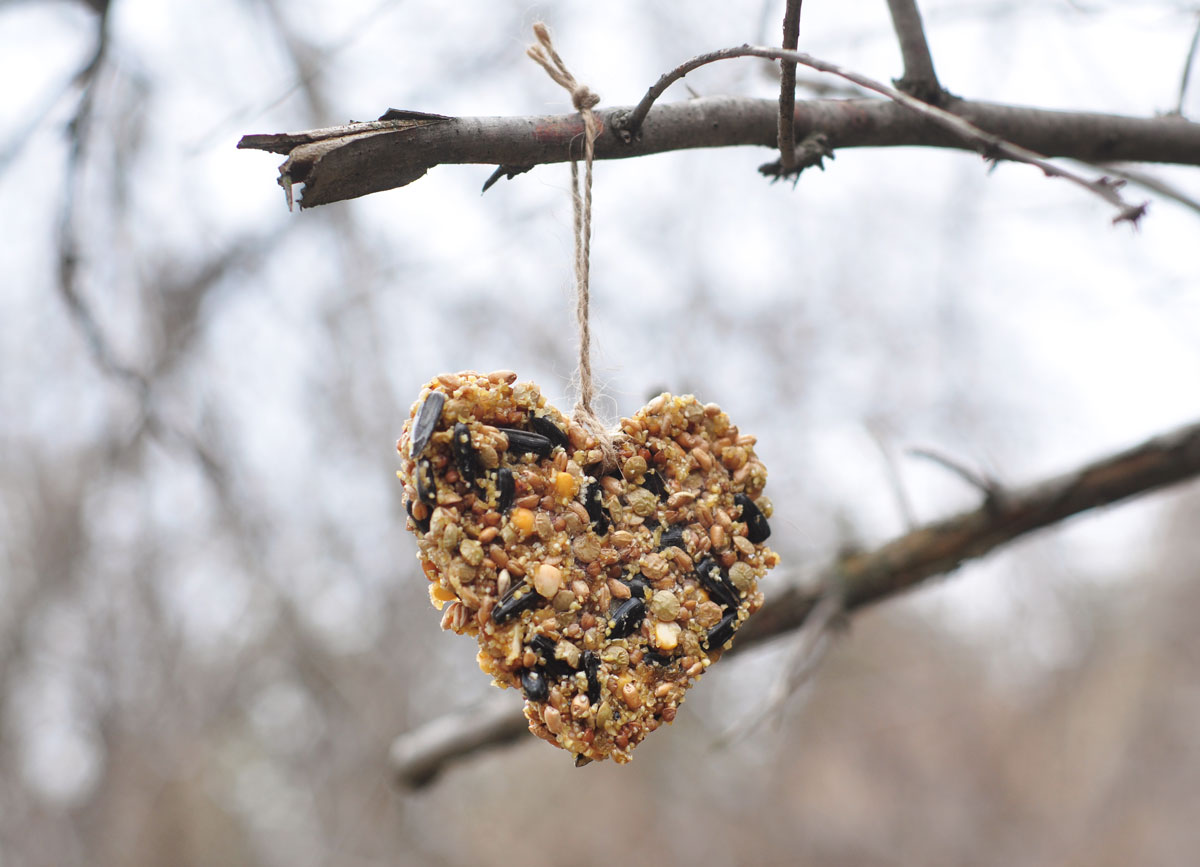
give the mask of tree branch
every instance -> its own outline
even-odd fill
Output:
[[[237,147],[289,155],[280,168],[280,185],[304,184],[301,207],[311,207],[400,187],[415,180],[438,164],[479,164],[525,166],[564,162],[581,157],[582,124],[577,114],[543,117],[437,117],[429,122],[375,121],[296,133],[246,135]],[[1092,161],[1153,162],[1200,165],[1200,125],[1180,118],[1138,118],[1103,114],[1056,111],[954,99],[949,106],[955,114],[985,131],[1044,155]],[[612,129],[615,115],[629,112],[628,107],[596,113],[603,131],[596,142],[596,160],[635,157],[684,149],[751,145],[772,148],[777,144],[778,104],[772,100],[717,96],[654,107],[640,136],[628,144],[604,132]],[[894,102],[872,99],[801,101],[796,108],[796,131],[799,138],[822,132],[831,148],[917,146],[975,150],[975,146]]]
[[[1062,475],[1022,488],[1006,489],[1004,497],[967,512],[917,528],[871,551],[844,554],[824,568],[815,582],[789,586],[779,592],[743,626],[729,653],[739,652],[801,627],[830,586],[840,586],[845,610],[850,613],[893,596],[932,577],[944,574],[1017,538],[1093,508],[1104,506],[1200,475],[1200,421],[1162,435],[1133,448],[1099,460]],[[393,769],[400,786],[412,787],[429,783],[450,762],[468,753],[518,740],[523,721],[515,696],[506,709],[471,715],[457,715],[433,721],[396,739],[391,750]]]
[[[894,82],[899,89],[923,101],[937,105],[941,103],[945,94],[937,78],[919,10],[914,0],[888,0],[888,6],[901,51],[904,68],[903,76]]]
[[[1046,161],[1044,154],[1028,149],[987,131],[958,115],[876,81],[858,73],[800,52],[766,47],[744,45],[739,47],[724,49],[694,58],[662,76],[628,117],[618,120],[622,138],[627,141],[636,134],[649,107],[671,84],[692,70],[706,64],[739,57],[760,57],[793,61],[823,72],[839,76],[869,90],[880,94],[939,125],[975,148],[986,158],[995,160],[1003,158],[1036,166],[1048,177],[1057,177],[1074,183],[1117,208],[1118,214],[1113,223],[1127,221],[1135,225],[1146,210],[1146,203],[1131,205],[1121,198],[1119,191],[1124,182],[1105,177],[1089,180],[1069,170]],[[759,169],[765,174],[773,174],[768,165]]]
[[[1148,173],[1133,167],[1109,164],[1100,164],[1096,166],[1106,173],[1130,182],[1165,198],[1170,199],[1200,215],[1200,201],[1178,187]]]
[[[779,110],[778,141],[782,174],[786,176],[792,173],[796,165],[794,120],[795,109],[796,63],[784,59],[781,64]],[[787,0],[783,24],[783,47],[792,51],[798,47],[798,35],[802,0]]]
[[[1173,114],[1181,116],[1183,112],[1183,107],[1190,81],[1191,72],[1200,42],[1200,16],[1198,16],[1196,29],[1193,34],[1185,60],[1180,83],[1177,103]]]

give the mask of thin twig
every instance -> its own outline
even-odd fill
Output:
[[[937,78],[920,13],[914,0],[888,0],[888,7],[899,43],[904,67],[903,76],[894,82],[899,89],[927,102],[939,105],[944,92]]]
[[[65,165],[62,198],[58,213],[58,253],[56,289],[73,324],[83,337],[92,360],[101,373],[127,388],[137,401],[140,414],[135,437],[144,430],[166,444],[180,447],[190,454],[216,489],[221,490],[227,482],[227,473],[211,450],[199,437],[167,422],[155,405],[151,378],[122,359],[105,332],[97,315],[84,296],[80,278],[80,268],[86,264],[77,201],[82,176],[91,148],[99,77],[104,72],[110,44],[110,4],[103,4],[96,22],[96,41],[93,53],[73,79],[80,90],[80,96],[68,127],[70,139]],[[246,245],[230,253],[209,277],[214,282],[225,269],[257,247]]]
[[[907,530],[913,530],[917,524],[914,510],[894,455],[881,427],[876,423],[867,422],[866,429],[876,446],[883,460],[889,482],[896,504]]]
[[[1164,181],[1159,178],[1131,166],[1121,166],[1104,163],[1091,163],[1099,169],[1178,203],[1200,214],[1200,201],[1177,187]]]
[[[634,136],[652,104],[672,83],[696,68],[716,61],[748,56],[791,60],[829,74],[837,75],[866,89],[880,94],[934,122],[975,147],[986,159],[997,160],[1002,158],[1035,166],[1048,176],[1067,180],[1094,194],[1118,210],[1114,223],[1126,221],[1134,225],[1145,214],[1147,203],[1130,205],[1118,193],[1124,181],[1115,181],[1107,176],[1091,180],[1050,162],[1042,155],[986,131],[957,115],[855,72],[800,52],[767,47],[744,45],[714,52],[694,58],[661,77],[632,112],[621,121],[622,138]]]
[[[1182,73],[1177,104],[1173,114],[1183,116],[1183,105],[1189,85],[1191,72],[1200,41],[1200,16],[1197,17],[1197,25],[1192,37]]]
[[[768,640],[789,634],[806,624],[829,587],[839,587],[846,614],[890,598],[934,576],[947,573],[1019,537],[1083,512],[1200,476],[1200,425],[1198,421],[1040,483],[1006,490],[1002,501],[922,526],[872,550],[837,556],[811,581],[784,587],[743,626],[728,653],[739,653]],[[523,717],[514,696],[508,711],[488,720],[463,720],[460,714],[431,722],[412,733],[401,735],[393,748],[393,766],[403,787],[430,782],[446,764],[466,753],[517,741]],[[441,731],[439,742],[430,747],[420,748],[420,739]]]
[[[1000,495],[1001,487],[997,481],[986,474],[977,472],[956,459],[930,448],[915,447],[906,450],[910,456],[927,460],[944,468],[981,492],[987,500],[994,500]]]
[[[796,164],[795,145],[795,107],[796,63],[785,60],[781,61],[778,144],[780,152],[781,173],[785,176],[792,172]],[[797,49],[802,0],[787,0],[783,24],[783,48],[792,50]]]
[[[814,676],[832,643],[834,628],[841,620],[845,612],[843,596],[837,584],[826,589],[801,628],[792,637],[792,645],[775,683],[760,707],[734,726],[716,742],[716,746],[722,747],[745,738],[764,722],[780,712],[785,702]]]

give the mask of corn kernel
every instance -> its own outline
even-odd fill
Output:
[[[430,600],[437,610],[442,610],[445,603],[456,599],[456,595],[452,590],[437,583],[431,583],[428,589]]]
[[[677,647],[681,632],[681,628],[678,623],[659,621],[655,627],[655,635],[656,643],[659,649],[665,651],[672,651]]]
[[[527,536],[533,531],[535,518],[534,514],[531,510],[524,508],[515,508],[512,513],[511,520],[512,524],[520,532],[522,536]]]
[[[573,499],[578,490],[578,484],[575,478],[570,473],[564,472],[558,472],[555,481],[555,489],[558,496],[564,499]]]

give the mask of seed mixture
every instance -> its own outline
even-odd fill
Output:
[[[771,502],[762,494],[768,473],[753,451],[754,438],[742,435],[719,408],[687,396],[660,395],[621,424],[615,439],[618,466],[606,472],[596,438],[548,404],[535,384],[503,372],[442,374],[424,388],[398,442],[408,515],[433,604],[442,612],[442,628],[477,637],[479,665],[500,686],[522,689],[531,732],[575,755],[577,764],[608,758],[627,763],[635,746],[663,723],[672,722],[688,688],[733,640],[741,624],[764,603],[757,583],[779,559],[764,543],[770,533]]]

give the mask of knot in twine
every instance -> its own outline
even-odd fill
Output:
[[[594,394],[590,354],[589,304],[590,300],[589,274],[594,143],[598,135],[598,124],[592,109],[600,102],[600,97],[575,79],[553,46],[549,28],[540,21],[532,26],[538,42],[527,50],[528,56],[542,66],[552,79],[570,93],[574,107],[580,113],[584,126],[584,151],[585,173],[581,189],[577,159],[571,159],[571,188],[574,218],[575,254],[576,313],[579,335],[579,352],[578,367],[580,394],[571,417],[597,439],[602,453],[605,471],[616,467],[616,450],[612,436],[591,407]]]

